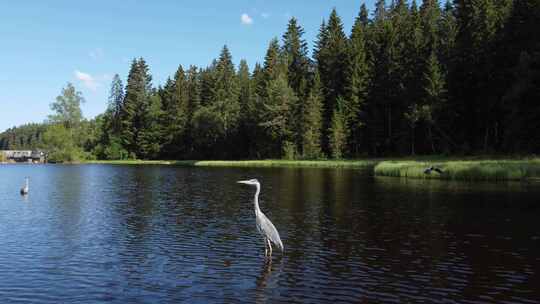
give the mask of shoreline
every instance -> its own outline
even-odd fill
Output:
[[[264,167],[287,168],[349,168],[353,169],[374,167],[381,160],[373,159],[351,160],[278,160],[269,159],[265,160],[180,160],[96,160],[82,161],[81,164],[99,164],[122,165],[167,165],[193,167],[230,167],[259,168]]]
[[[540,158],[524,158],[520,159],[504,158],[474,158],[410,157],[408,158],[394,158],[339,160],[238,160],[231,161],[217,160],[182,160],[178,161],[170,160],[93,160],[80,162],[80,164],[140,165],[163,165],[205,167],[258,168],[325,168],[362,169],[371,170],[374,176],[381,176],[422,179],[498,181],[523,180],[533,180],[540,179]],[[431,166],[435,166],[441,169],[442,173],[425,174],[424,170]]]

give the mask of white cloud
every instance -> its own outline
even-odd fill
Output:
[[[265,12],[261,13],[261,17],[265,19],[267,19],[271,16],[269,15],[271,14]]]
[[[89,74],[76,70],[74,72],[76,78],[80,81],[81,81],[84,86],[89,89],[93,91],[95,91],[100,84],[96,79],[96,78]]]
[[[247,13],[243,13],[241,16],[241,23],[245,25],[249,25],[253,24],[253,18],[248,15]]]
[[[92,50],[87,54],[93,59],[96,60],[100,59],[104,57],[104,52],[102,48],[96,48]]]

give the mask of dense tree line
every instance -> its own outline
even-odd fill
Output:
[[[43,124],[33,123],[32,123],[8,129],[0,134],[0,150],[9,150],[32,149],[36,149],[43,145],[43,135],[46,130],[46,126]]]
[[[236,68],[226,45],[218,57],[206,68],[179,66],[175,74],[162,85],[154,88],[150,71],[143,57],[133,60],[125,86],[117,75],[112,81],[108,110],[90,123],[92,138],[85,141],[84,148],[100,158],[186,159],[235,158],[332,158],[415,154],[538,153],[540,147],[540,93],[540,0],[492,0],[440,2],[426,0],[418,7],[416,2],[378,0],[371,15],[362,4],[350,33],[346,33],[336,9],[321,24],[313,52],[310,56],[303,28],[295,18],[291,18],[283,35],[270,41],[263,62],[251,68],[243,59]],[[12,129],[0,136],[2,147],[8,137]],[[63,125],[70,129],[78,126]]]

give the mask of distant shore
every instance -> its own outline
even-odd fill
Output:
[[[95,160],[81,162],[91,164],[132,165],[166,165],[212,167],[280,167],[285,168],[289,167],[304,168],[339,168],[372,170],[374,176],[385,176],[406,178],[429,179],[462,180],[488,180],[495,181],[540,179],[540,158],[522,158],[518,159],[506,158],[498,159],[477,157],[462,158],[426,157],[406,158],[357,159],[353,160],[242,160],[234,161],[212,160],[183,160],[179,161],[171,160]],[[432,166],[440,169],[441,173],[433,171],[427,175],[424,170]]]
[[[380,160],[374,159],[352,160],[277,160],[269,159],[267,160],[95,160],[85,161],[82,163],[101,164],[128,165],[165,165],[188,166],[213,167],[289,167],[312,168],[371,168],[381,161]]]
[[[411,178],[459,180],[488,180],[495,181],[540,179],[540,158],[532,158],[530,159],[503,159],[453,160],[416,161],[414,160],[389,160],[378,163],[374,168],[374,176],[386,176]],[[441,174],[433,171],[429,175],[424,172],[427,168],[433,166],[441,170]]]

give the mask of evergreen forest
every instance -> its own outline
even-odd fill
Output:
[[[435,154],[442,155],[518,155],[539,153],[540,149],[540,0],[457,0],[445,3],[427,0],[420,3],[394,0],[390,3],[379,0],[371,12],[362,4],[351,29],[345,29],[337,11],[333,9],[321,23],[313,50],[309,49],[302,25],[295,17],[290,19],[282,35],[269,41],[264,59],[252,66],[242,59],[236,67],[229,47],[224,46],[218,56],[207,67],[181,66],[162,84],[153,83],[151,69],[143,57],[132,60],[127,80],[115,75],[111,84],[107,110],[91,120],[83,118],[80,107],[85,97],[69,82],[51,105],[52,113],[44,123],[14,127],[0,134],[0,149],[46,149],[51,160],[68,161],[87,159],[255,159],[271,158],[300,159],[348,158]]]

